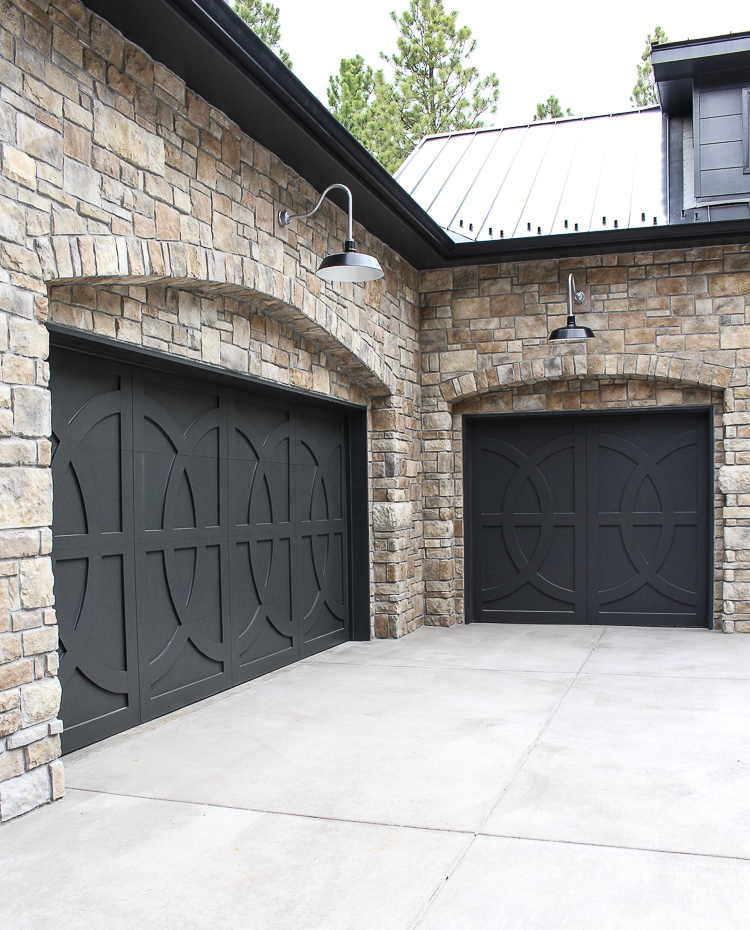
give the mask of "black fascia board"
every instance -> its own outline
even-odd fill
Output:
[[[410,196],[231,9],[224,0],[86,0],[89,9],[122,32],[124,36],[185,81],[187,87],[229,116],[244,132],[272,152],[319,191],[336,180],[352,187],[356,220],[416,268],[423,269],[629,251],[642,251],[750,241],[750,223],[742,221],[689,224],[506,240],[456,243]],[[727,39],[750,39],[750,33]],[[658,51],[681,45],[659,46]]]
[[[86,0],[89,8],[185,81],[187,86],[237,123],[242,130],[272,152],[319,191],[335,181],[352,187],[355,220],[417,267],[430,267],[449,259],[454,244],[447,234],[361,145],[235,13],[224,0]]]
[[[456,244],[450,266],[561,258],[573,258],[586,255],[638,252],[707,247],[713,245],[750,243],[750,220],[739,220],[708,222],[695,222],[634,229],[623,229],[604,232],[584,232],[560,235],[529,237],[501,241],[495,240]]]

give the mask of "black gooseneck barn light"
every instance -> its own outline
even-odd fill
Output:
[[[563,340],[568,341],[581,341],[588,339],[595,338],[595,334],[589,327],[579,326],[576,322],[573,308],[573,304],[582,304],[585,298],[584,293],[576,289],[573,273],[568,277],[568,313],[566,325],[552,331],[549,337],[549,341]]]
[[[375,280],[383,277],[384,273],[379,263],[374,257],[357,253],[353,235],[352,196],[351,191],[345,185],[336,183],[329,186],[323,193],[314,208],[310,212],[292,215],[287,210],[279,210],[278,220],[281,227],[286,227],[295,219],[308,218],[317,212],[330,190],[339,189],[345,191],[348,197],[348,237],[345,243],[343,252],[328,255],[321,263],[316,274],[322,279],[329,282],[352,282],[359,283]]]

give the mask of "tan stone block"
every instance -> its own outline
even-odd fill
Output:
[[[404,530],[411,527],[412,519],[412,506],[410,502],[376,502],[372,507],[373,530],[383,532],[391,532],[397,530]]]
[[[491,312],[493,317],[515,317],[520,316],[523,312],[523,294],[501,294],[503,295],[493,296],[490,299]]]
[[[220,365],[221,340],[219,331],[203,327],[201,334],[201,355],[203,360],[209,364]]]
[[[636,380],[628,381],[627,387],[629,400],[650,400],[655,398],[656,394],[656,386],[653,382]]]
[[[261,230],[258,230],[258,243],[260,255],[260,261],[265,264],[280,271],[284,271],[284,243],[279,239],[273,236],[270,236]],[[230,251],[237,251],[237,245]]]
[[[723,326],[720,331],[720,344],[722,349],[727,349],[750,348],[750,325],[746,326]]]
[[[36,379],[36,365],[34,359],[15,356],[6,356],[2,361],[2,378],[5,383],[9,385],[33,385]]]
[[[18,245],[4,244],[2,248],[2,263],[4,268],[8,269],[33,278],[42,278],[42,273],[41,267],[37,253],[31,250]]]
[[[90,165],[91,157],[91,136],[89,131],[70,122],[65,123],[63,140],[64,154],[76,160]]]
[[[23,752],[19,750],[9,751],[0,754],[0,782],[19,776],[24,772]]]
[[[124,67],[126,72],[137,81],[150,89],[153,88],[154,78],[154,73],[153,64],[150,58],[138,47],[126,41],[124,49]]]
[[[41,323],[16,317],[11,317],[8,322],[9,332],[9,350],[19,355],[34,358],[46,358],[49,352],[49,335],[46,327]]]
[[[526,412],[546,410],[546,397],[542,394],[531,394],[527,395],[517,395],[513,397],[513,410]]]
[[[537,315],[535,316],[520,316],[515,319],[515,334],[517,339],[536,338],[546,338],[548,334],[547,316]]]
[[[726,494],[730,494],[750,492],[750,465],[723,465],[719,470],[718,479],[720,490]]]
[[[440,365],[440,371],[448,373],[468,371],[474,370],[477,365],[477,354],[476,350],[459,350],[439,353]]]
[[[402,431],[404,427],[404,422],[403,415],[393,408],[376,408],[372,410],[372,431]]]
[[[53,606],[54,601],[53,589],[54,579],[50,557],[41,557],[31,560],[24,560],[20,562],[20,589],[21,603],[25,609]]]
[[[657,403],[664,406],[671,405],[682,405],[684,402],[684,397],[683,390],[681,389],[658,386],[657,391]]]
[[[59,170],[62,166],[63,152],[63,137],[40,121],[32,119],[23,113],[19,113],[17,119],[17,142],[18,148],[33,158],[53,167]]]
[[[13,663],[0,666],[0,691],[17,687],[33,680],[33,661],[30,659],[23,659]]]
[[[65,787],[64,766],[62,760],[56,760],[51,762],[49,766],[52,794],[52,801],[57,800],[63,797],[65,793]]]
[[[21,634],[23,645],[23,655],[28,656],[50,652],[58,649],[58,628],[55,626],[43,626],[45,627],[26,631]]]
[[[165,172],[165,153],[163,140],[113,109],[106,106],[98,101],[94,101],[94,141],[116,155],[133,164],[156,175],[163,176]]]
[[[161,202],[157,202],[155,209],[156,229],[156,234],[159,239],[166,240],[180,240],[181,229],[179,212],[173,208]]]
[[[628,282],[628,268],[624,266],[609,266],[605,267],[593,267],[586,270],[586,283],[589,285],[624,284]]]
[[[518,266],[518,279],[520,284],[535,284],[551,282],[557,282],[559,279],[559,262],[555,260],[521,262]]]
[[[453,318],[457,320],[468,320],[489,318],[491,314],[490,307],[490,299],[487,297],[476,297],[474,298],[465,298],[455,299],[452,304],[453,314]]]
[[[7,737],[17,732],[22,727],[22,719],[20,709],[13,709],[0,714],[0,737]]]
[[[41,437],[46,437],[50,435],[51,429],[51,416],[50,391],[44,388],[18,386],[13,388],[14,428],[20,436]]]
[[[724,274],[711,276],[709,280],[709,292],[712,297],[717,297],[750,294],[750,273],[736,273],[734,274]]]
[[[25,153],[6,144],[3,147],[3,174],[10,179],[32,189],[36,189],[36,165],[33,159]]]
[[[17,203],[3,196],[0,200],[0,238],[13,242],[18,242],[24,239],[26,227],[26,219],[24,210]]]
[[[449,539],[453,537],[454,530],[453,521],[449,520],[444,521],[426,520],[424,523],[424,532],[425,538],[432,539]]]
[[[594,329],[595,335],[594,347],[597,353],[612,354],[619,354],[624,353],[624,334],[622,330],[612,331],[600,330]],[[578,320],[583,324],[589,324],[585,317],[583,320]]]
[[[0,635],[0,663],[6,663],[14,661],[21,658],[21,637],[15,633],[5,633]]]
[[[20,690],[11,690],[0,693],[0,714],[16,708],[20,708]]]
[[[30,770],[44,764],[46,764],[58,758],[60,754],[60,739],[59,735],[54,735],[25,747],[24,752],[27,770]]]
[[[683,277],[666,277],[662,278],[658,278],[656,291],[658,295],[678,295],[687,293],[687,280]]]
[[[4,782],[0,783],[0,819],[4,822],[29,811],[49,801],[51,797],[51,789],[49,773],[46,768],[42,767]]]
[[[60,706],[61,687],[58,678],[52,677],[26,684],[21,686],[21,704],[23,726],[31,726],[56,717]]]

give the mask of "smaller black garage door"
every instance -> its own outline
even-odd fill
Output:
[[[50,355],[53,413],[54,549],[55,592],[60,634],[63,742],[67,752],[347,640],[350,636],[348,435],[346,413],[329,405],[298,403],[55,348]]]
[[[467,509],[469,517],[469,618],[474,621],[528,623],[575,623],[701,627],[709,626],[710,596],[710,510],[712,470],[709,449],[709,411],[658,411],[634,414],[554,415],[467,418]]]

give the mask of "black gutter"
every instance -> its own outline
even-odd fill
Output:
[[[697,223],[639,229],[471,243],[456,243],[352,136],[222,0],[87,0],[87,6],[185,81],[194,92],[228,115],[243,131],[263,145],[319,191],[336,180],[352,187],[355,219],[418,269],[603,253],[691,247],[712,244],[750,241],[750,222]]]
[[[739,244],[750,242],[750,220],[734,220],[732,221],[683,223],[671,226],[665,225],[643,229],[622,229],[603,232],[586,232],[549,236],[526,237],[500,242],[496,240],[455,244],[451,265],[482,264],[558,258],[572,258],[587,255],[653,251],[707,247],[724,244]]]

